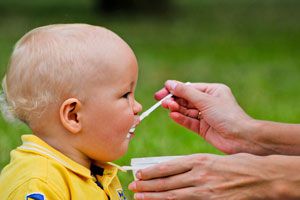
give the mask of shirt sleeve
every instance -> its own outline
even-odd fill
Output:
[[[68,199],[62,196],[64,195],[60,193],[55,187],[55,186],[50,185],[46,182],[37,178],[33,178],[25,182],[19,186],[14,190],[13,190],[8,199],[9,200],[66,200]]]

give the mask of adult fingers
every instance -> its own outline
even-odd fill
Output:
[[[203,92],[196,89],[192,86],[190,85],[186,85],[182,83],[175,81],[168,81],[167,80],[166,85],[167,90],[168,90],[177,97],[183,98],[184,99],[188,101],[195,106],[199,108],[202,104],[203,103],[209,101],[209,95]]]
[[[181,98],[178,98],[174,97],[176,98],[171,97],[170,99],[167,99],[162,102],[162,105],[163,107],[171,110],[171,107],[175,109],[173,110],[179,109],[180,106],[184,107],[188,109],[196,109],[196,107],[187,101]]]
[[[169,108],[168,104],[172,104],[173,103],[174,105],[174,102],[182,106],[189,108],[194,108],[196,107],[189,102],[184,99],[175,97],[172,97],[167,99],[162,102],[162,106],[165,108]],[[169,94],[170,94],[169,91],[168,92],[165,88],[163,89],[162,89],[158,92],[154,96],[156,100],[160,100]]]
[[[165,103],[168,105],[166,105],[171,112],[178,112],[186,116],[193,118],[197,118],[199,113],[199,110],[197,109],[190,109],[183,106],[182,106],[175,101],[171,101],[165,100],[169,102]]]
[[[190,104],[185,100],[181,98],[175,98],[171,97],[170,99],[167,99],[162,102],[162,106],[165,108],[172,110],[172,109],[174,110],[178,110],[180,106],[184,107],[188,109],[196,109],[195,106],[194,106]]]
[[[195,181],[195,177],[191,173],[187,172],[184,173],[172,176],[154,179],[149,180],[145,181],[135,181],[129,185],[129,189],[133,191],[140,192],[149,192],[153,191],[158,192],[183,188],[193,186]]]
[[[169,110],[173,109],[174,110],[179,109],[179,105],[180,106],[172,97],[169,99],[167,99],[162,102],[162,107],[166,108],[167,109],[171,109]]]
[[[166,177],[169,176],[183,173],[188,171],[192,169],[193,165],[192,166],[191,160],[194,158],[190,156],[186,156],[179,158],[175,159],[165,162],[143,169],[139,170],[136,175],[138,179],[143,180],[148,180],[156,178]]]
[[[204,83],[191,83],[190,85],[196,89],[202,92],[206,92],[208,91],[212,88],[216,87],[221,84]],[[171,82],[182,83],[178,81],[168,81],[165,83],[166,87],[161,89],[155,93],[154,97],[156,100],[160,100],[169,94],[170,94],[170,91],[166,88],[169,88],[171,84],[169,83]],[[183,99],[179,99],[179,101],[178,102],[183,105],[188,106],[189,104],[189,102],[188,102]]]
[[[170,94],[169,90],[165,88],[163,88],[161,89],[155,93],[154,97],[156,100],[160,100],[169,94]],[[192,83],[191,85],[195,88],[203,92],[205,92],[208,88],[210,84],[202,83]],[[195,106],[189,104],[191,103],[187,101],[186,100],[181,98],[177,98],[176,101],[180,104],[186,107],[193,107]],[[171,81],[167,81],[166,83],[166,87],[168,87],[168,86]],[[182,82],[174,81],[180,83]]]
[[[199,120],[197,119],[195,119],[182,114],[178,112],[172,112],[171,111],[170,116],[174,121],[183,126],[197,133],[199,133],[199,125],[200,127]]]
[[[205,93],[209,93],[214,90],[217,90],[215,89],[225,86],[223,87],[227,86],[221,83],[192,83],[186,84],[179,81],[173,80],[169,80],[165,82],[165,87],[164,89],[170,93],[169,91],[170,87],[174,87],[174,81],[176,85],[176,83],[178,83],[191,86],[196,89],[200,91]]]
[[[168,199],[185,200],[201,200],[205,198],[203,197],[201,197],[197,191],[197,188],[195,187],[186,187],[188,188],[183,188],[169,191],[161,192],[154,192],[138,193],[134,194],[134,199],[137,200],[164,200]]]
[[[170,93],[166,88],[162,88],[162,89],[155,93],[154,97],[156,100],[160,100],[166,96]]]
[[[228,95],[231,96],[231,92],[230,88],[226,85],[219,83],[192,83],[188,85],[201,92],[206,94],[210,94],[212,95],[216,90],[220,91],[218,93],[230,94]],[[157,92],[155,94],[155,99],[159,100],[161,99],[170,93],[170,91],[173,91],[172,88],[175,88],[177,84],[182,84],[187,85],[183,83],[178,81],[172,80],[167,80],[165,84],[165,88],[163,88]],[[174,96],[179,96],[177,95],[176,95]]]

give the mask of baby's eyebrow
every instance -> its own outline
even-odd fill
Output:
[[[130,85],[130,88],[133,88],[135,84],[135,81],[132,81]]]
[[[134,86],[135,82],[133,81],[129,84],[128,85],[126,88],[128,88],[132,89]]]
[[[122,85],[123,86],[119,89],[122,91],[132,90],[130,89],[132,89],[134,85],[132,81],[130,84],[126,84]]]
[[[120,91],[124,92],[128,92],[133,90],[135,85],[135,81],[132,81],[129,83],[122,84],[121,88],[120,86]]]

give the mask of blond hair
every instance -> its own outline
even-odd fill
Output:
[[[39,118],[45,109],[49,104],[58,102],[66,95],[79,95],[79,91],[84,87],[85,78],[89,78],[87,72],[91,71],[90,66],[96,64],[92,60],[96,56],[88,53],[106,42],[108,38],[115,40],[120,38],[115,34],[104,28],[83,24],[60,24],[58,25],[51,25],[37,28],[24,35],[16,44],[10,59],[7,72],[2,82],[3,92],[1,99],[2,109],[7,118],[15,117],[28,124],[34,118]],[[86,97],[80,96],[83,100]],[[98,52],[97,57],[101,56]]]

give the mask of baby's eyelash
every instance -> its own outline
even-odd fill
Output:
[[[129,98],[127,97],[129,96],[131,92],[128,92],[121,97],[125,98]]]

